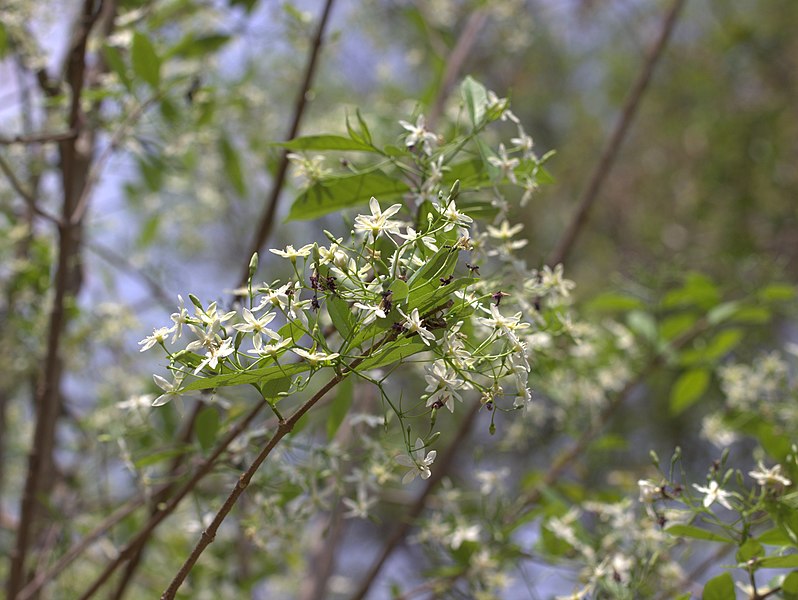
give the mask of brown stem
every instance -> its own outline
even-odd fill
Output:
[[[488,16],[488,9],[482,8],[471,13],[447,59],[445,71],[439,91],[427,119],[428,127],[434,130],[438,120],[442,114],[446,100],[449,96],[466,60],[478,38],[480,32],[486,23]]]
[[[118,555],[103,571],[80,598],[80,600],[86,600],[95,594],[115,571],[121,565],[131,558],[136,552],[149,538],[160,523],[175,510],[184,497],[190,493],[197,485],[211,470],[218,459],[228,447],[250,424],[265,405],[265,402],[260,402],[239,422],[234,426],[217,446],[213,453],[198,466],[191,478],[182,485],[169,500],[156,514],[152,516],[143,528],[119,551]]]
[[[311,43],[310,52],[299,93],[295,101],[293,118],[286,139],[290,140],[296,137],[304,114],[319,55],[322,47],[323,39],[331,10],[334,0],[326,0],[314,37]],[[274,177],[270,194],[266,202],[266,208],[259,222],[258,229],[249,251],[246,255],[248,260],[255,253],[260,251],[268,238],[273,227],[279,197],[283,187],[288,166],[288,150],[282,150]],[[249,276],[249,270],[248,266],[244,269],[240,281],[240,287],[246,286]]]
[[[27,145],[58,142],[77,138],[77,131],[71,129],[70,131],[49,133],[45,132],[30,134],[18,135],[10,137],[0,136],[0,145],[14,145],[16,144]]]
[[[659,36],[648,54],[646,61],[625,102],[618,120],[583,193],[576,212],[555,248],[545,262],[552,267],[566,260],[572,249],[579,234],[587,222],[589,213],[597,198],[605,180],[612,168],[631,123],[638,110],[643,95],[647,88],[657,63],[663,54],[685,0],[674,0],[669,12],[665,16]]]
[[[298,408],[288,419],[279,421],[277,429],[264,448],[250,465],[245,472],[240,475],[237,483],[207,529],[203,531],[198,541],[190,554],[161,597],[162,600],[173,599],[180,587],[207,546],[214,540],[217,530],[230,512],[258,469],[283,437],[291,432],[300,419],[334,387],[354,370],[360,364],[380,347],[396,339],[396,332],[392,332],[376,343],[362,356],[349,363],[341,373],[332,378],[315,394]]]
[[[42,496],[52,481],[51,473],[54,465],[55,434],[60,402],[60,385],[62,369],[61,342],[67,319],[65,305],[69,297],[74,296],[80,285],[79,271],[80,223],[68,223],[85,181],[85,173],[91,159],[90,152],[80,151],[76,138],[59,142],[63,192],[62,223],[59,227],[58,259],[53,287],[55,291],[49,319],[47,346],[42,377],[36,396],[36,422],[33,441],[28,458],[28,469],[20,504],[20,519],[15,545],[12,551],[7,586],[7,598],[14,598],[25,582],[25,564],[34,533]],[[71,103],[68,120],[70,129],[81,130],[80,98],[83,89],[87,40],[98,15],[95,11],[93,0],[85,0],[82,9],[68,57],[66,77],[71,89]]]
[[[508,511],[505,521],[509,523],[517,519],[539,502],[545,489],[555,483],[559,478],[583,453],[589,445],[603,430],[613,415],[628,399],[633,391],[658,367],[662,364],[668,354],[677,351],[693,340],[707,329],[707,322],[701,319],[692,328],[670,343],[667,348],[654,354],[636,376],[631,380],[609,401],[596,422],[589,427],[569,447],[556,457],[547,471],[530,492],[519,501],[515,510]]]
[[[456,455],[468,434],[481,406],[479,403],[474,403],[464,418],[456,434],[435,465],[423,491],[416,500],[386,542],[379,556],[372,565],[353,595],[351,600],[362,600],[366,596],[388,558],[403,541],[411,529],[415,521],[422,513],[429,497],[452,465]]]

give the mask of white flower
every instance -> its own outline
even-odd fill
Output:
[[[515,145],[518,149],[523,151],[523,156],[526,158],[534,158],[534,154],[532,151],[534,144],[532,137],[525,133],[524,129],[519,126],[518,129],[518,137],[511,138],[511,143]]]
[[[569,297],[571,288],[572,290],[575,286],[574,282],[563,278],[563,265],[558,263],[553,270],[547,265],[543,267],[539,274],[541,280],[541,284],[549,293],[553,292],[563,297]]]
[[[423,150],[426,154],[430,155],[434,146],[438,144],[438,136],[433,132],[427,131],[425,117],[419,114],[415,125],[403,120],[399,121],[400,125],[410,133],[405,138],[405,143],[408,148],[416,146],[420,144]]]
[[[354,518],[367,519],[369,510],[377,502],[376,498],[369,497],[365,485],[359,485],[357,491],[357,500],[346,498],[342,498],[342,503],[350,509],[346,512],[342,514],[344,518]]]
[[[388,220],[401,209],[401,204],[395,204],[391,206],[383,212],[376,198],[372,197],[369,202],[369,205],[372,215],[360,215],[356,216],[354,224],[354,230],[373,235],[371,239],[375,239],[385,232],[396,234],[399,233],[400,222]]]
[[[292,348],[291,351],[308,361],[312,367],[315,367],[322,363],[325,363],[333,360],[341,356],[337,353],[332,353],[328,354],[323,352],[309,352],[301,348]]]
[[[458,210],[455,202],[453,199],[449,199],[445,206],[440,205],[437,203],[433,203],[434,207],[448,223],[444,227],[444,231],[449,231],[456,226],[463,228],[467,227],[474,222],[472,218]]]
[[[269,251],[272,253],[282,257],[287,258],[293,261],[300,257],[305,257],[309,256],[313,248],[314,244],[308,244],[296,250],[292,245],[287,245],[285,250],[270,249]]]
[[[650,480],[638,480],[639,492],[639,501],[643,503],[651,504],[656,500],[662,498],[661,487]]]
[[[174,331],[176,326],[170,328],[164,327],[154,329],[153,334],[144,338],[144,339],[138,342],[142,347],[139,352],[143,352],[148,350],[158,344],[164,344],[168,335]]]
[[[479,540],[480,527],[478,524],[467,526],[459,524],[452,533],[449,539],[449,544],[453,550],[457,550],[462,544],[464,542],[468,541],[475,542]]]
[[[309,158],[297,153],[288,153],[287,158],[296,166],[295,176],[300,182],[301,187],[308,187],[322,179],[327,175],[331,173],[331,170],[324,167],[324,156],[318,155]]]
[[[435,337],[433,333],[426,329],[423,325],[417,308],[414,308],[409,316],[404,313],[401,309],[397,307],[398,311],[405,320],[403,324],[404,328],[410,333],[418,333],[424,344],[429,345],[429,341],[435,341]]]
[[[152,406],[155,407],[161,406],[169,402],[175,397],[180,396],[180,388],[184,376],[181,374],[175,375],[173,382],[170,382],[164,378],[156,374],[153,377],[155,383],[164,393],[159,396],[152,402]]]
[[[490,225],[487,225],[487,230],[490,236],[503,241],[507,241],[523,229],[523,224],[519,223],[511,227],[506,219],[502,223],[499,228],[494,227]]]
[[[453,412],[454,406],[453,400],[456,399],[462,403],[462,398],[456,390],[464,385],[463,379],[457,378],[454,370],[446,364],[443,360],[440,359],[435,361],[432,365],[425,366],[425,379],[427,382],[426,392],[432,392],[427,401],[426,406],[431,406],[437,402],[440,402]]]
[[[275,317],[274,313],[268,312],[259,318],[254,316],[250,309],[244,308],[242,313],[245,323],[237,324],[232,327],[238,331],[257,333],[256,338],[260,338],[264,334],[274,340],[280,340],[281,336],[276,332],[266,327]]]
[[[509,158],[505,146],[502,144],[499,145],[499,157],[494,156],[488,157],[488,162],[499,169],[503,178],[505,177],[515,184],[517,182],[514,170],[520,164],[520,160],[516,158]]]
[[[255,336],[253,339],[253,349],[248,351],[248,353],[262,357],[268,357],[275,358],[281,351],[285,349],[293,343],[290,337],[283,339],[276,343],[263,344],[261,336]]]
[[[777,464],[770,468],[765,468],[761,460],[758,463],[758,470],[751,471],[747,474],[754,479],[760,486],[767,487],[773,487],[778,488],[783,486],[785,487],[791,485],[792,481],[781,474],[781,465]]]
[[[366,305],[355,301],[354,307],[366,311],[366,316],[361,324],[363,325],[367,325],[375,321],[377,317],[382,318],[386,318],[386,315],[383,309],[378,305]]]
[[[525,177],[522,184],[524,191],[519,202],[520,207],[524,207],[539,188],[539,184],[531,177]]]
[[[503,480],[509,475],[510,471],[508,467],[504,467],[497,470],[483,470],[476,473],[476,478],[480,483],[480,493],[483,495],[489,495],[495,490],[501,487]]]
[[[185,307],[183,296],[178,295],[179,304],[177,312],[171,314],[170,318],[175,324],[175,333],[172,339],[172,343],[175,343],[177,339],[182,336],[183,325],[187,323],[189,318],[188,312]]]
[[[726,498],[732,495],[730,493],[720,488],[719,484],[714,480],[710,482],[708,487],[693,484],[693,487],[700,492],[704,493],[703,505],[706,509],[716,501],[727,509],[732,510],[732,507]]]
[[[212,347],[207,351],[205,357],[195,369],[194,374],[198,373],[207,366],[214,370],[218,367],[219,361],[233,353],[234,349],[232,345],[233,341],[232,338],[225,339],[221,345]]]
[[[409,456],[405,455],[396,456],[396,460],[400,465],[411,468],[404,476],[402,480],[402,484],[408,484],[420,475],[422,479],[427,479],[432,475],[429,467],[435,460],[437,452],[433,450],[424,455],[424,444],[422,440],[418,438],[412,451]]]

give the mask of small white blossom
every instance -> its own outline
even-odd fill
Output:
[[[233,339],[229,338],[224,340],[221,345],[213,347],[207,351],[204,359],[200,363],[193,373],[198,374],[204,368],[207,366],[214,370],[218,367],[219,361],[233,353],[234,349],[232,345]]]
[[[238,331],[249,333],[256,333],[256,338],[260,338],[262,334],[274,340],[280,340],[281,336],[276,332],[266,327],[275,317],[275,313],[268,312],[258,318],[248,309],[244,308],[242,313],[245,322],[232,327]]]
[[[719,484],[714,480],[710,482],[708,487],[695,484],[692,486],[697,490],[705,494],[703,501],[703,505],[706,509],[715,502],[717,502],[731,511],[732,507],[726,498],[732,495],[730,493],[720,488]]]
[[[342,502],[349,510],[343,514],[343,518],[352,518],[367,519],[370,508],[376,504],[377,500],[373,497],[369,497],[365,485],[359,485],[357,489],[357,500],[349,498],[343,498]]]
[[[441,359],[435,361],[432,365],[425,366],[425,379],[427,382],[426,392],[431,393],[427,400],[426,406],[431,406],[437,402],[445,405],[452,413],[454,409],[454,398],[462,403],[462,398],[456,390],[462,387],[464,383],[462,379],[457,378],[454,370]]]
[[[458,525],[449,537],[449,543],[452,549],[456,550],[461,546],[463,542],[475,542],[479,540],[480,528],[478,524],[467,526],[463,524],[458,524]]]
[[[418,309],[414,308],[409,316],[404,313],[401,308],[397,308],[398,311],[405,320],[403,324],[404,328],[410,333],[418,333],[424,344],[429,345],[430,341],[435,341],[435,335],[424,327],[421,320]]]
[[[312,367],[316,367],[323,363],[327,363],[341,356],[337,353],[336,353],[312,352],[307,351],[301,348],[292,348],[291,351],[308,361]]]
[[[355,302],[353,307],[366,311],[366,315],[361,324],[365,326],[373,322],[378,318],[386,318],[386,315],[383,309],[378,305],[366,305],[359,302]]]
[[[433,148],[437,145],[439,138],[434,132],[427,130],[425,117],[419,114],[415,125],[403,120],[399,121],[400,125],[409,132],[405,139],[405,143],[408,148],[414,147],[420,145],[427,155],[431,155]]]
[[[142,340],[138,342],[142,347],[139,352],[143,352],[153,347],[157,344],[163,345],[170,334],[175,330],[176,326],[174,326],[169,328],[165,327],[158,328],[154,330],[152,335],[146,337]]]
[[[424,444],[422,440],[418,438],[412,451],[409,456],[405,455],[396,456],[396,460],[400,465],[411,468],[404,476],[402,480],[402,484],[407,484],[414,480],[418,475],[423,479],[428,479],[431,475],[430,466],[435,460],[437,452],[433,450],[424,455]]]
[[[152,405],[154,407],[162,406],[170,401],[175,397],[179,396],[183,378],[183,374],[176,375],[173,382],[170,382],[157,374],[153,375],[153,379],[156,384],[164,393],[153,400]]]
[[[488,162],[492,165],[500,170],[502,178],[506,178],[515,184],[517,181],[514,171],[514,169],[520,165],[520,160],[517,158],[510,158],[508,155],[504,144],[499,144],[499,156],[494,156],[488,157]]]
[[[354,224],[354,230],[360,232],[371,235],[374,240],[385,232],[396,234],[399,233],[400,222],[390,220],[390,217],[397,213],[401,208],[401,204],[395,204],[391,206],[383,212],[376,198],[372,197],[369,202],[369,206],[371,211],[371,215],[360,215],[356,216]]]
[[[268,250],[272,253],[282,257],[290,259],[292,261],[296,261],[297,258],[309,256],[313,248],[314,244],[308,244],[296,250],[291,244],[286,246],[285,250],[272,249]]]
[[[781,465],[777,464],[770,468],[766,468],[761,461],[758,464],[758,469],[748,473],[760,486],[777,488],[790,486],[792,481],[781,474]]]

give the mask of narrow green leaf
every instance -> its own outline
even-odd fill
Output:
[[[134,32],[133,36],[131,52],[131,61],[134,74],[155,89],[159,88],[160,82],[161,61],[151,41],[143,34],[139,32]]]
[[[167,51],[165,55],[168,59],[174,56],[184,58],[197,58],[216,51],[223,47],[231,38],[230,35],[218,33],[206,34],[188,33],[174,46]]]
[[[729,538],[700,528],[695,526],[683,524],[677,524],[667,527],[665,531],[676,536],[715,542],[727,543],[731,543],[734,541]]]
[[[678,378],[671,389],[669,405],[671,413],[675,415],[679,414],[697,401],[707,389],[710,379],[710,375],[707,369],[700,368],[687,371]]]
[[[367,124],[360,113],[359,109],[356,109],[356,115],[360,128],[360,132],[362,136],[366,143],[372,144],[372,136]]]
[[[792,285],[777,283],[775,284],[771,284],[760,290],[757,294],[758,298],[766,302],[775,302],[790,301],[796,299],[796,287]]]
[[[354,381],[352,377],[347,377],[340,382],[336,388],[336,396],[331,405],[326,424],[326,428],[328,440],[332,440],[350,409],[353,399],[354,393]]]
[[[707,314],[707,322],[711,325],[717,325],[732,317],[739,309],[739,302],[733,301],[729,301],[721,304],[711,309]]]
[[[105,61],[108,66],[119,78],[122,83],[128,91],[132,91],[132,84],[127,66],[121,56],[117,48],[106,44],[102,48],[102,54]]]
[[[760,559],[757,564],[762,568],[798,568],[798,553],[781,556],[771,556]]]
[[[207,450],[213,446],[220,426],[220,419],[218,411],[215,406],[207,406],[201,410],[196,419],[195,426],[195,430],[198,441],[203,450]]]
[[[301,137],[285,142],[278,142],[272,145],[280,146],[290,150],[305,151],[309,150],[316,151],[363,151],[374,152],[375,148],[372,145],[342,136],[329,134],[331,135],[316,135]]]
[[[704,587],[702,596],[702,600],[730,600],[736,598],[736,594],[734,585],[734,581],[732,575],[726,572],[708,581]]]
[[[348,339],[352,332],[356,322],[355,317],[347,302],[336,296],[328,296],[327,301],[327,309],[334,326],[338,332],[344,339]]]
[[[242,372],[228,373],[199,378],[187,384],[181,389],[186,392],[197,390],[220,388],[252,383],[262,385],[274,380],[296,375],[310,369],[310,365],[304,362],[282,365],[272,365]]]
[[[461,85],[461,94],[473,126],[476,127],[481,123],[485,116],[487,101],[487,88],[468,75]]]
[[[383,348],[380,348],[375,354],[371,355],[360,364],[359,369],[366,370],[378,368],[389,365],[421,352],[429,350],[429,347],[422,342],[411,339],[403,338]]]
[[[309,220],[347,208],[361,205],[365,206],[373,195],[383,204],[402,197],[409,189],[405,183],[380,171],[327,178],[314,184],[297,198],[292,205],[287,220]]]
[[[221,136],[219,149],[222,157],[224,170],[227,178],[239,196],[244,196],[246,193],[246,186],[238,153],[234,147],[226,136]]]

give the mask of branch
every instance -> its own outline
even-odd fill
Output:
[[[75,147],[75,140],[60,142],[63,191],[62,224],[59,228],[59,243],[57,265],[53,286],[55,291],[49,317],[47,346],[39,388],[35,394],[37,411],[33,442],[29,451],[27,473],[20,501],[20,519],[15,545],[12,551],[7,586],[7,597],[14,598],[25,582],[25,564],[35,529],[36,517],[44,487],[49,484],[47,473],[53,464],[56,427],[60,404],[60,387],[62,371],[61,350],[62,335],[68,319],[66,311],[67,297],[76,292],[75,264],[80,242],[74,227],[68,224],[76,191],[80,188],[82,159]],[[69,126],[76,129],[80,122],[80,97],[83,89],[87,40],[98,15],[94,10],[94,0],[84,0],[80,20],[76,28],[75,40],[70,48],[66,73],[72,92]]]
[[[609,402],[600,415],[598,421],[584,431],[581,436],[564,451],[554,459],[547,471],[530,492],[524,497],[520,499],[515,510],[508,511],[504,522],[509,523],[517,519],[525,513],[528,508],[538,503],[544,491],[555,482],[576,460],[587,448],[592,441],[601,433],[618,408],[626,402],[634,390],[657,368],[664,362],[668,354],[679,350],[692,341],[708,328],[708,323],[702,318],[689,330],[652,356],[644,367],[638,372],[637,376],[628,382]]]
[[[261,452],[250,465],[245,472],[240,475],[237,483],[215,516],[208,528],[204,530],[194,548],[161,597],[161,600],[167,600],[174,599],[178,590],[207,546],[214,540],[217,530],[230,512],[258,469],[280,441],[284,437],[293,430],[299,420],[336,385],[340,382],[370,355],[385,344],[394,340],[397,336],[397,332],[391,332],[381,340],[373,345],[365,354],[346,365],[345,374],[338,374],[327,382],[320,390],[304,403],[286,420],[281,419],[278,423],[278,428]]]
[[[481,406],[480,402],[475,402],[463,420],[455,436],[438,461],[424,489],[407,513],[388,539],[380,555],[371,567],[353,595],[351,600],[361,600],[365,597],[388,558],[405,538],[425,507],[429,497],[452,465],[457,452],[461,447],[468,434]]]
[[[151,517],[144,527],[119,551],[118,557],[108,565],[80,598],[82,600],[87,600],[103,585],[119,566],[134,556],[140,547],[144,545],[160,523],[176,509],[182,499],[192,491],[197,485],[211,470],[217,460],[233,441],[245,430],[260,411],[265,406],[265,402],[260,402],[238,423],[232,428],[210,456],[198,466],[191,478],[187,481],[183,485],[160,511]],[[19,599],[20,600],[27,600],[28,597]]]
[[[547,264],[552,267],[564,261],[571,252],[579,234],[587,222],[590,211],[597,198],[605,180],[612,168],[631,123],[638,110],[642,97],[647,88],[656,65],[664,51],[685,0],[674,0],[670,10],[664,18],[659,36],[651,50],[644,65],[625,102],[620,116],[583,193],[576,213],[556,246],[547,259]]]
[[[0,154],[0,169],[5,175],[9,181],[13,190],[25,201],[31,211],[36,214],[57,225],[61,222],[59,218],[38,207],[36,200],[30,191],[25,189],[23,185],[16,176],[11,167]]]
[[[444,105],[462,69],[464,63],[477,40],[480,32],[487,22],[488,11],[485,7],[471,13],[456,42],[454,47],[448,57],[444,74],[440,88],[427,120],[430,129],[434,130],[437,122],[443,112]]]
[[[28,145],[48,143],[58,142],[75,139],[77,136],[77,130],[70,130],[63,132],[51,132],[53,133],[44,132],[26,135],[22,134],[10,137],[6,137],[0,136],[0,145],[16,145],[14,144]]]
[[[295,106],[292,121],[286,140],[290,140],[296,137],[304,114],[310,89],[323,41],[324,34],[334,0],[326,0],[324,8],[313,39],[301,87],[295,102]],[[246,256],[248,261],[253,254],[260,251],[268,238],[272,229],[279,197],[284,185],[288,164],[288,150],[284,149],[281,153],[274,177],[270,194],[266,202],[266,208],[260,220],[256,235]],[[242,272],[239,287],[244,287],[248,281],[249,271],[248,266]]]

